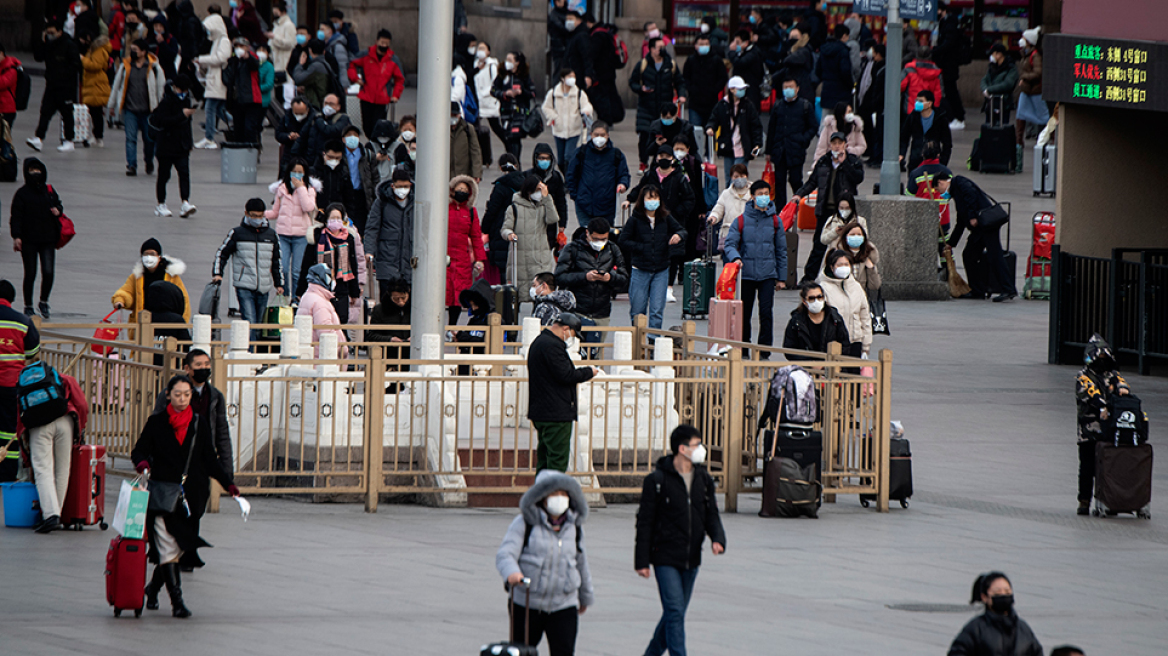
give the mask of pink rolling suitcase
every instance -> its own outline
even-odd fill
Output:
[[[711,298],[710,303],[708,326],[708,336],[715,337],[737,342],[742,340],[743,332],[743,304],[741,300],[726,300]]]

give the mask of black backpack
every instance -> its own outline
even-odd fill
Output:
[[[325,49],[325,60],[330,73],[327,83],[327,94],[336,94],[343,104],[347,96],[345,88],[340,81],[339,63],[332,52],[330,47]]]
[[[17,76],[15,88],[13,94],[15,105],[17,111],[23,111],[28,109],[31,92],[31,78],[24,68],[18,66],[15,71]]]
[[[1113,396],[1108,420],[1116,446],[1137,446],[1145,443],[1148,438],[1148,418],[1142,407],[1140,399],[1133,394]]]
[[[68,410],[64,383],[56,370],[44,362],[39,361],[27,365],[20,373],[17,386],[18,404],[21,420],[27,429],[46,425],[65,415]]]

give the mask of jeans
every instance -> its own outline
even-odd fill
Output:
[[[635,320],[635,316],[648,312],[650,328],[661,329],[663,321],[663,313],[666,302],[666,295],[668,288],[669,268],[664,269],[658,272],[648,272],[633,268],[629,287],[630,309],[630,318]]]
[[[578,629],[578,610],[575,606],[551,613],[532,609],[530,632],[525,626],[527,613],[525,607],[516,604],[513,608],[512,621],[513,632],[516,642],[538,646],[546,633],[550,656],[573,656]]]
[[[584,210],[578,201],[574,201],[576,212],[577,221],[580,227],[587,228],[591,219],[595,218],[602,217],[609,221],[611,226],[613,224],[615,212],[615,204],[612,211],[607,215],[600,213],[589,213]]]
[[[25,305],[29,307],[33,307],[33,295],[37,273],[37,263],[39,258],[42,279],[40,293],[40,301],[47,303],[53,286],[55,273],[55,244],[35,244],[26,242],[22,244],[21,255],[24,266],[23,290]]]
[[[557,165],[562,174],[567,170],[568,163],[572,161],[578,148],[578,138],[574,137],[563,139],[558,137],[554,137],[556,147]]]
[[[67,414],[48,424],[29,429],[29,450],[43,517],[60,516],[69,480],[74,425],[71,415]]]
[[[180,197],[183,202],[188,201],[190,197],[190,163],[189,154],[181,158],[171,158],[159,155],[156,183],[156,197],[159,204],[164,204],[166,200],[166,187],[169,181],[171,167],[175,168],[179,181]]]
[[[758,300],[760,329],[759,334],[758,344],[765,346],[773,346],[773,310],[776,279],[767,279],[759,281],[742,279],[741,283],[743,307],[743,329],[742,342],[750,342],[752,316],[756,295]]]
[[[728,185],[731,178],[732,167],[736,164],[747,164],[747,161],[745,157],[723,157],[724,173],[724,178],[721,182]]]
[[[152,162],[154,155],[154,145],[149,133],[147,122],[150,112],[136,112],[125,110],[123,116],[123,120],[126,140],[125,149],[127,166],[137,169],[137,145],[139,132],[141,132],[144,144],[144,159],[148,166]]]
[[[307,245],[307,236],[290,236],[282,234],[278,236],[282,270],[287,294],[291,298],[296,296],[296,292],[299,282],[301,265]]]
[[[239,302],[241,316],[246,321],[253,325],[261,322],[266,309],[269,295],[267,292],[262,293],[255,290],[249,290],[235,287],[236,296]],[[259,329],[251,328],[250,335],[251,341],[258,341],[260,334]]]
[[[660,656],[668,649],[670,656],[686,656],[684,620],[699,568],[684,570],[669,566],[658,565],[654,567],[663,613],[652,638],[644,653],[647,656]]]
[[[691,107],[688,111],[688,121],[694,126],[700,128],[703,134],[705,134],[705,125],[710,115],[702,115]],[[705,153],[705,146],[701,145],[699,148],[702,153]]]
[[[205,129],[205,139],[209,141],[213,141],[217,132],[217,123],[221,117],[226,123],[228,120],[226,108],[226,102],[224,99],[206,98]],[[211,74],[218,74],[216,71]]]

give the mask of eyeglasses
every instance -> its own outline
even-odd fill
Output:
[[[808,301],[826,300],[824,295],[819,295],[817,296],[809,296],[805,299]]]

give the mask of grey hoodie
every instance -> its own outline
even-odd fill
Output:
[[[551,613],[578,606],[587,607],[594,604],[593,588],[583,538],[577,541],[577,533],[588,516],[588,507],[579,484],[571,476],[552,470],[543,470],[520,500],[521,514],[512,521],[496,555],[497,570],[505,581],[513,573],[520,572],[531,580],[531,609]],[[549,494],[558,490],[568,491],[570,504],[559,533],[553,529],[542,503]],[[524,604],[527,594],[521,585],[512,588],[512,598],[518,606]],[[530,525],[532,529],[525,549],[523,545],[526,528]]]

